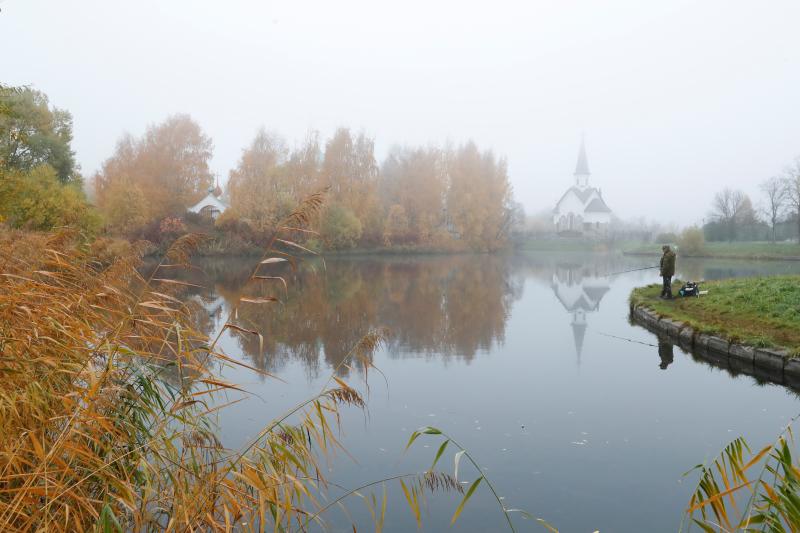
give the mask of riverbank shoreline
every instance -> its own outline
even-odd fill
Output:
[[[701,245],[692,247],[686,246],[678,246],[678,257],[714,259],[725,259],[777,261],[800,261],[800,244],[793,242],[779,242],[775,243],[759,241],[733,242],[706,242]],[[661,247],[657,243],[626,247],[623,251],[623,255],[630,256],[650,256],[655,257],[661,255]]]
[[[631,321],[679,345],[687,351],[699,354],[701,358],[747,373],[760,373],[770,377],[771,381],[784,382],[800,387],[800,316],[796,310],[800,299],[800,275],[729,279],[705,283],[701,288],[709,293],[700,297],[678,297],[672,300],[660,300],[660,284],[634,288],[629,298]],[[681,285],[676,279],[675,286]]]
[[[727,369],[737,373],[743,373],[758,378],[800,389],[800,359],[792,357],[787,349],[759,347],[734,342],[722,336],[700,333],[685,323],[662,316],[645,305],[630,303],[630,317],[632,322],[661,337],[666,337],[669,342],[676,344],[689,353],[715,366]]]
[[[706,253],[702,254],[681,254],[681,257],[687,258],[710,259],[724,259],[739,260],[762,261],[800,261],[800,256],[761,255],[751,255],[741,254],[737,255]],[[660,252],[649,252],[623,251],[621,255],[633,257],[659,257],[663,254]]]

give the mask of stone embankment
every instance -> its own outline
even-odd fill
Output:
[[[656,312],[641,304],[632,304],[630,309],[632,321],[661,336],[665,336],[671,341],[696,356],[710,363],[739,373],[743,373],[774,382],[800,389],[800,359],[791,357],[788,351],[780,349],[756,347],[735,343],[723,337],[696,332],[695,330],[682,322],[659,316]]]

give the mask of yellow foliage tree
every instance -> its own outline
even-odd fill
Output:
[[[35,230],[48,230],[58,227],[71,227],[90,232],[95,231],[99,225],[99,217],[88,203],[83,192],[77,183],[62,183],[56,170],[49,165],[43,164],[32,168],[29,172],[5,172],[0,175],[0,217],[11,227]]]
[[[178,114],[170,117],[160,124],[149,127],[142,138],[138,139],[126,133],[120,140],[113,155],[103,163],[101,170],[93,178],[98,207],[107,215],[112,215],[112,201],[120,189],[131,191],[134,185],[147,197],[147,216],[152,219],[172,215],[182,214],[186,208],[201,198],[213,182],[208,163],[212,155],[212,141],[188,115]]]
[[[467,142],[449,155],[448,166],[450,184],[447,194],[447,215],[450,223],[460,238],[464,240],[474,249],[491,250],[500,246],[506,238],[507,223],[511,209],[511,188],[508,178],[505,159],[497,159],[491,151],[480,152],[474,142]]]

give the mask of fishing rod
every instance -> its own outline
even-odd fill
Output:
[[[653,269],[660,268],[660,267],[661,266],[657,265],[656,266],[652,266],[646,267],[627,270],[616,272],[610,274],[606,274],[605,278],[606,277],[609,277],[618,275],[626,273],[640,271]]]

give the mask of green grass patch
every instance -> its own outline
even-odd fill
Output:
[[[673,300],[662,300],[658,297],[662,286],[654,284],[634,289],[631,295],[631,302],[636,305],[643,304],[663,316],[687,323],[697,331],[723,336],[737,342],[764,347],[785,347],[795,355],[800,354],[800,275],[741,278],[706,282],[701,285],[701,290],[708,290],[708,294],[698,297],[677,298]],[[673,294],[682,286],[682,282],[676,280],[673,285]]]
[[[703,251],[693,256],[700,257],[755,259],[800,259],[800,244],[794,243],[747,242],[706,242],[703,247]],[[661,255],[661,243],[656,243],[625,248],[625,253],[635,254]]]

